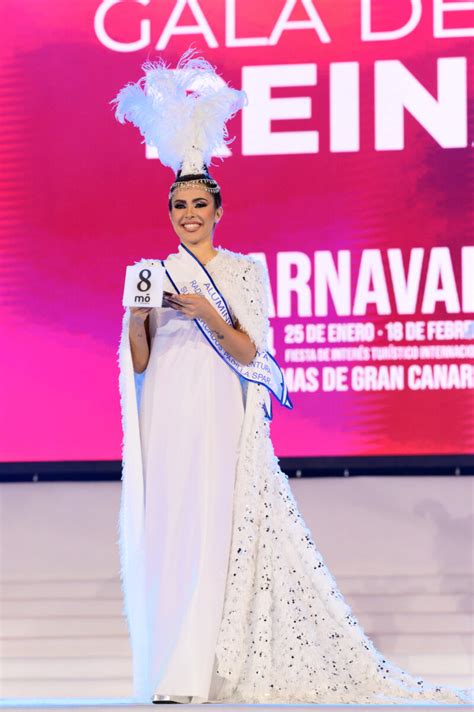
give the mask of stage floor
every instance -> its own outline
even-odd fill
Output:
[[[132,701],[132,663],[118,575],[117,521],[120,491],[120,482],[11,483],[0,486],[2,516],[0,528],[0,707],[18,710],[106,710],[143,708]],[[370,477],[291,480],[291,487],[317,545],[350,605],[374,643],[392,662],[430,682],[465,687],[474,686],[473,556],[471,546],[474,528],[474,477]],[[272,705],[272,709],[317,706],[335,710],[353,706],[372,710],[395,706],[353,705]],[[213,707],[257,707],[265,710],[265,705],[218,705]],[[406,709],[421,709],[422,705],[399,705]]]
[[[125,709],[129,712],[142,710],[145,706],[157,710],[175,708],[175,705],[154,705],[138,704],[114,699],[108,700],[60,700],[56,701],[39,699],[26,702],[20,700],[17,705],[12,699],[5,703],[0,703],[0,708],[15,710],[15,712],[37,710],[41,712],[57,712],[61,710],[72,710],[76,712],[121,712]],[[406,704],[394,705],[346,705],[278,704],[270,705],[248,704],[231,704],[227,705],[213,704],[214,709],[218,711],[255,709],[259,712],[276,712],[280,710],[288,712],[305,708],[321,708],[328,712],[335,712],[349,709],[366,710],[370,712],[389,712],[399,708],[406,712],[421,712],[430,710],[434,708],[447,712],[454,712],[466,709],[472,709],[471,705]],[[198,706],[181,704],[180,709],[189,708],[193,709]]]

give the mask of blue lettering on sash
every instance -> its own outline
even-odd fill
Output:
[[[226,307],[222,300],[221,296],[213,287],[210,283],[204,283],[204,287],[205,287],[208,294],[223,318],[228,323],[230,323],[230,320],[228,316]]]
[[[198,284],[196,280],[192,280],[191,283],[191,284],[193,287],[195,293],[203,294],[202,293],[202,291]]]

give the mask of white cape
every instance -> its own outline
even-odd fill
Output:
[[[431,684],[411,675],[385,659],[365,634],[339,590],[299,512],[286,475],[281,470],[273,450],[264,404],[268,404],[268,390],[260,384],[245,382],[245,411],[235,482],[231,546],[223,614],[216,650],[218,676],[224,679],[217,702],[274,703],[370,703],[374,704],[434,701],[440,703],[466,703],[472,700],[472,691]],[[148,679],[147,650],[147,624],[143,599],[143,567],[144,486],[137,400],[137,379],[133,369],[128,333],[130,311],[127,307],[124,314],[118,355],[123,434],[122,455],[122,488],[119,523],[120,570],[124,604],[123,611],[128,623],[133,657],[134,695],[138,702],[151,702],[155,681]],[[220,248],[225,263],[225,276],[216,284],[232,308],[241,326],[260,348],[265,346],[268,330],[267,274],[261,264],[249,257]]]

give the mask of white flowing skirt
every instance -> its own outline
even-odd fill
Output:
[[[216,643],[222,616],[231,540],[234,487],[239,444],[244,414],[243,394],[240,379],[212,348],[194,321],[171,309],[155,309],[151,314],[151,323],[156,325],[149,362],[143,380],[140,407],[140,426],[145,484],[145,566],[149,672],[156,694],[177,698],[189,696],[192,702],[207,701],[214,686],[220,684],[214,670]]]

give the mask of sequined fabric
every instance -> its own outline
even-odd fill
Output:
[[[269,283],[267,271],[263,264],[254,258],[219,247],[219,253],[206,267],[211,276],[215,276],[217,286],[224,295],[227,303],[238,321],[241,328],[248,334],[259,350],[266,350],[269,329],[268,310],[268,293]]]
[[[270,425],[263,408],[265,395],[263,386],[251,382],[247,388],[247,409],[252,415],[244,421],[235,490],[232,542],[223,615],[217,646],[217,672],[225,681],[216,701],[255,703],[395,703],[408,702],[469,703],[473,698],[473,690],[431,684],[397,667],[379,652],[358,623],[318,550],[296,504],[287,477],[280,468],[270,439]],[[222,249],[219,259],[219,287],[239,320],[259,348],[265,347],[268,329],[267,275],[263,265],[243,255]]]

